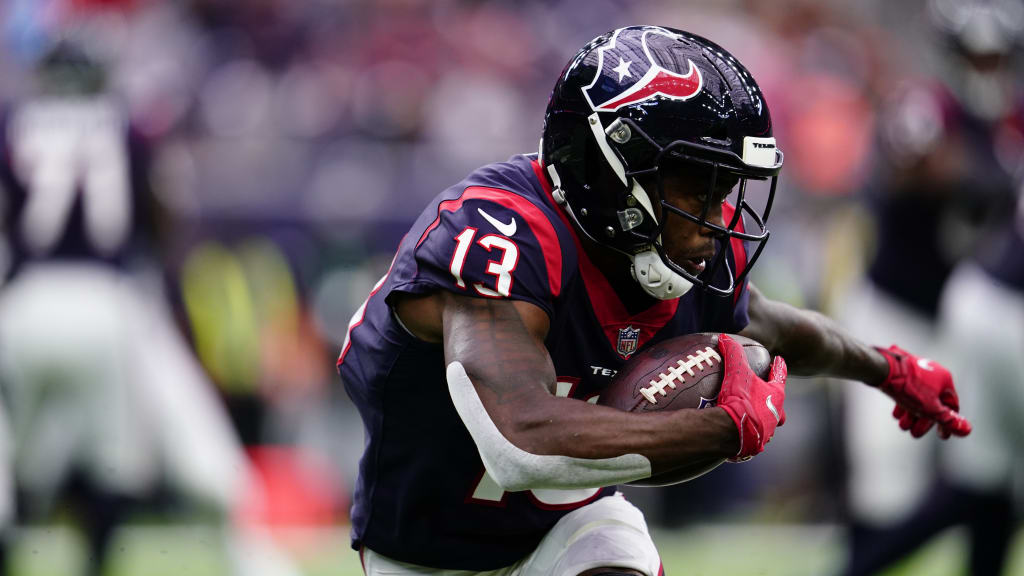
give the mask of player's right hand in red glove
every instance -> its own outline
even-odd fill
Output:
[[[787,369],[784,359],[776,355],[767,382],[759,378],[748,365],[742,345],[725,334],[720,334],[718,347],[723,359],[723,380],[716,404],[725,410],[737,427],[740,437],[740,448],[736,455],[728,460],[735,462],[748,460],[761,452],[774,434],[776,427],[785,424],[784,404]]]

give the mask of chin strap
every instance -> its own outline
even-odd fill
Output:
[[[647,294],[659,300],[668,300],[678,298],[686,294],[693,286],[692,282],[670,269],[662,260],[660,256],[653,246],[649,246],[646,250],[631,256],[632,262],[631,271],[634,278]]]
[[[633,277],[647,294],[659,300],[669,300],[680,297],[687,293],[693,286],[692,282],[675,272],[664,263],[656,250],[652,245],[645,250],[631,256],[631,272]],[[556,203],[569,212],[570,216],[575,220],[565,204],[566,200],[555,165],[548,165],[547,170],[554,184],[552,195]]]
[[[692,282],[674,271],[664,263],[654,246],[648,246],[646,250],[630,256],[632,262],[631,271],[633,277],[647,294],[659,300],[669,300],[681,297],[693,287]],[[587,119],[594,137],[606,161],[625,186],[628,182],[625,173],[625,168],[612,151],[607,141],[605,131],[600,122],[598,114],[594,113]],[[543,155],[543,138],[538,156],[541,165],[545,166],[553,185],[552,196],[555,202],[568,212],[571,218],[575,221],[575,216],[566,204],[567,200],[556,168],[553,162],[546,165]],[[647,215],[656,223],[654,216],[654,209],[649,196],[635,178],[632,182],[631,194],[645,210]],[[593,239],[576,221],[576,225],[584,234]],[[613,123],[608,130],[614,130],[619,127],[619,123]]]

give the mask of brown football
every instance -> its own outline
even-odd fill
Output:
[[[700,409],[715,406],[722,381],[722,360],[718,350],[718,333],[695,333],[665,340],[643,350],[627,361],[601,394],[597,403],[635,413],[647,413],[665,410]],[[629,484],[643,486],[662,486],[683,482],[698,477],[720,465],[725,459],[714,458],[660,473],[652,477],[635,481]],[[755,373],[767,380],[772,359],[766,348],[756,341],[737,335],[729,335],[743,346],[748,363]]]

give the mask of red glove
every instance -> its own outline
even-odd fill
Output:
[[[737,427],[740,435],[740,449],[730,461],[745,461],[762,452],[774,433],[777,426],[784,425],[786,417],[783,407],[785,396],[784,387],[788,369],[781,355],[775,358],[767,382],[759,378],[748,365],[742,346],[726,334],[720,334],[718,346],[723,358],[723,380],[716,404],[725,410]]]
[[[894,345],[887,349],[876,348],[886,359],[889,365],[889,373],[886,379],[878,388],[896,400],[897,404],[893,412],[903,430],[909,430],[915,438],[923,436],[934,424],[939,423],[939,435],[945,439],[952,435],[965,436],[971,432],[971,424],[958,414],[959,402],[949,371],[940,365],[929,360],[919,358]]]

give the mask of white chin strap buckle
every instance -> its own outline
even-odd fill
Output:
[[[652,246],[648,249],[632,256],[632,273],[634,278],[649,295],[660,300],[668,300],[678,298],[687,293],[693,286],[692,282],[670,269],[661,259],[658,253]]]

